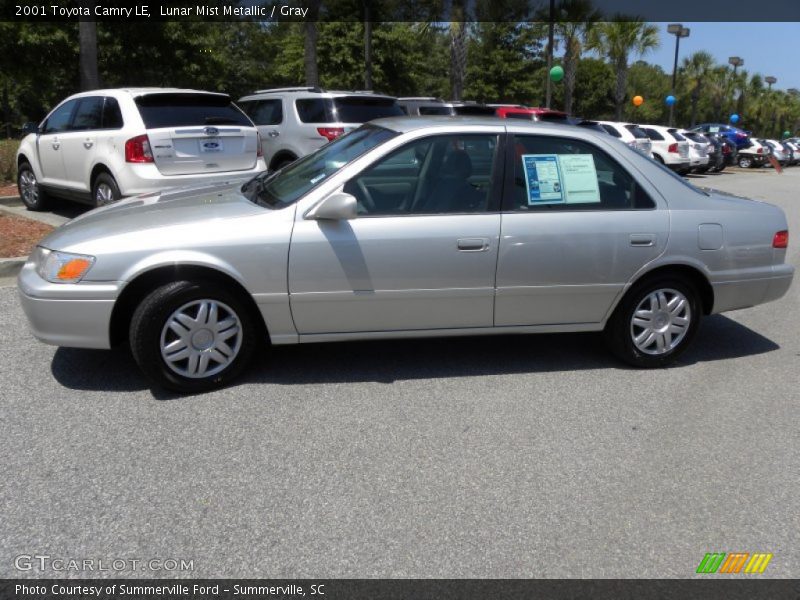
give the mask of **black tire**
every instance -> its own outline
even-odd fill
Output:
[[[675,362],[678,358],[691,344],[696,334],[702,314],[702,308],[699,294],[693,284],[683,278],[666,276],[651,278],[635,285],[623,298],[605,327],[604,334],[607,344],[612,353],[625,363],[638,368],[655,368],[667,366]],[[671,290],[682,294],[687,301],[690,318],[686,331],[674,347],[660,354],[653,354],[642,351],[634,342],[634,332],[638,331],[632,323],[635,311],[650,295],[659,290]]]
[[[290,164],[296,160],[295,158],[284,157],[275,162],[270,171],[276,171],[281,169]]]
[[[95,207],[103,206],[121,199],[121,194],[118,185],[112,176],[107,173],[100,173],[95,179],[92,186],[92,200]],[[110,199],[108,195],[110,193]]]
[[[204,392],[224,386],[241,374],[251,361],[261,328],[257,327],[256,317],[246,303],[236,295],[220,288],[219,284],[203,281],[176,281],[159,287],[145,297],[136,309],[131,320],[129,334],[130,346],[135,360],[147,378],[156,385],[179,392],[192,393]],[[167,323],[174,313],[187,305],[199,300],[212,300],[223,305],[226,313],[230,311],[238,319],[241,326],[236,337],[241,337],[233,344],[239,348],[232,356],[231,362],[220,371],[205,377],[188,377],[177,372],[162,356],[162,335],[168,335]],[[216,364],[216,368],[223,366],[206,358],[206,364]],[[213,350],[209,348],[198,353]]]
[[[46,209],[49,205],[50,198],[39,185],[34,172],[31,166],[28,162],[24,161],[19,164],[17,178],[18,189],[20,197],[27,210],[34,211],[41,211]]]

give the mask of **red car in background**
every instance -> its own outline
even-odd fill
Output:
[[[495,107],[495,112],[498,117],[505,118],[512,118],[537,121],[554,121],[567,123],[568,114],[564,112],[546,108],[538,107],[529,107],[510,105],[501,105]]]

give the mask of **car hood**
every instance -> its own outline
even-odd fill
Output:
[[[105,238],[173,226],[216,220],[224,220],[261,214],[268,210],[249,201],[240,191],[241,183],[235,184],[226,183],[199,188],[183,189],[125,199],[109,205],[92,210],[66,223],[41,241],[40,245],[53,249],[60,250],[95,239]]]

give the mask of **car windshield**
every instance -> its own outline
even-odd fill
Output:
[[[340,137],[311,154],[306,156],[275,172],[262,174],[243,185],[242,191],[250,200],[267,207],[276,209],[285,207],[295,202],[312,189],[327,179],[349,162],[397,135],[395,131],[368,124]]]

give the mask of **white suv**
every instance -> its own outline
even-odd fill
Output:
[[[647,135],[638,125],[626,123],[607,121],[598,121],[601,127],[609,134],[619,139],[633,149],[637,150],[649,158],[652,156],[652,145],[650,140]]]
[[[307,155],[346,132],[372,119],[405,115],[394,97],[369,92],[337,91],[327,91],[317,87],[298,87],[261,90],[240,99],[238,103],[256,125],[261,136],[263,154],[270,171],[279,169],[298,158]]]
[[[690,151],[689,142],[673,128],[656,125],[639,125],[651,140],[653,155],[655,159],[671,169],[681,174],[687,174],[691,169]]]
[[[51,196],[73,199],[99,206],[123,197],[179,186],[186,186],[253,176],[266,168],[260,149],[257,130],[247,116],[224,94],[190,90],[159,88],[97,90],[73,95],[62,102],[22,141],[17,154],[18,184],[21,198],[29,210],[42,210]]]

